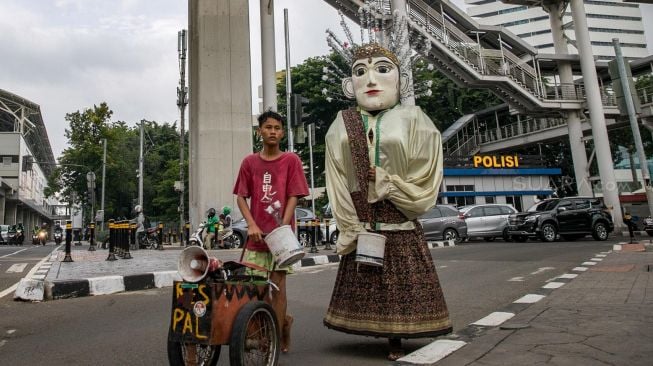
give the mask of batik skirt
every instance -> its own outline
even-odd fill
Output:
[[[424,238],[423,230],[419,227],[413,231],[388,231],[376,232],[386,237],[383,267],[355,263],[355,252],[342,256],[330,304],[323,323],[329,328],[347,333],[392,338],[410,338],[431,337],[450,333],[452,329],[445,300],[431,255]]]

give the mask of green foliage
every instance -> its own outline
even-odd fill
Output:
[[[96,174],[96,193],[95,208],[99,209],[101,200],[103,139],[107,139],[107,154],[105,196],[105,219],[122,217],[131,218],[134,205],[138,197],[138,167],[140,132],[139,126],[130,127],[123,121],[110,122],[112,112],[105,102],[98,106],[67,114],[66,119],[69,125],[65,132],[69,146],[59,158],[59,165],[48,179],[47,195],[58,194],[62,201],[90,206],[86,196],[87,186],[86,175],[90,170]],[[161,125],[152,121],[141,121],[145,124],[144,165],[144,212],[148,216],[170,221],[178,220],[179,193],[173,190],[174,181],[179,180],[179,132],[174,124],[165,123]],[[184,165],[187,172],[187,161]]]

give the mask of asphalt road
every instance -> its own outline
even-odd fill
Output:
[[[15,302],[8,296],[0,300],[0,354],[2,364],[13,365],[166,365],[166,341],[172,297],[170,288],[137,292],[36,303]],[[521,243],[487,242],[467,243],[456,247],[433,249],[433,254],[455,329],[458,330],[544,285],[546,281],[567,272],[598,252],[609,250],[614,241],[602,242],[581,240],[571,243],[547,243],[533,242]],[[348,335],[326,329],[321,322],[328,304],[337,269],[336,265],[311,266],[288,278],[290,310],[295,317],[291,353],[281,356],[280,365],[353,365],[360,366],[385,364],[386,340]],[[406,342],[406,348],[411,351],[430,343],[429,338]],[[228,365],[228,347],[223,347],[219,365]]]
[[[37,246],[30,244],[25,244],[22,246],[16,246],[0,245],[0,295],[4,291],[12,286],[27,274],[37,264],[44,258],[48,256],[55,249],[54,242],[51,242],[45,246]],[[13,293],[7,295],[7,297],[12,297]]]

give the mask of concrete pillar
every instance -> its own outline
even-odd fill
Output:
[[[612,209],[613,220],[616,227],[623,227],[623,220],[618,189],[615,176],[611,152],[600,92],[589,34],[583,0],[570,0],[572,16],[583,77],[592,130],[603,194],[605,204]]]
[[[566,114],[569,135],[570,147],[573,163],[577,190],[579,195],[588,196],[592,196],[592,188],[589,181],[589,169],[587,157],[584,144],[582,140],[583,135],[580,117],[580,111],[568,111]],[[549,18],[551,25],[554,46],[556,54],[566,55],[568,52],[567,42],[564,37],[564,32],[562,28],[562,17],[566,3],[560,2],[552,2],[545,5],[545,9],[549,14]],[[566,61],[558,61],[558,66],[561,83],[564,89],[574,85],[572,69],[570,63]]]
[[[5,216],[5,212],[6,198],[4,195],[0,195],[0,224],[6,224]]]
[[[275,38],[274,19],[274,0],[260,0],[261,36],[262,79],[263,99],[263,111],[270,109],[278,111],[277,101],[276,78]]]
[[[17,206],[15,201],[6,201],[5,205],[5,209],[4,220],[5,224],[12,225],[16,224]]]
[[[189,2],[189,117],[190,153],[189,196],[190,202],[189,217],[194,227],[206,216],[206,211],[211,207],[218,209],[224,205],[236,206],[232,190],[242,159],[252,151],[252,123],[248,0],[194,0]]]

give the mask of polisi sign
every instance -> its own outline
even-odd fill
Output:
[[[503,155],[499,156],[479,155],[475,155],[473,158],[473,164],[475,168],[481,167],[486,168],[515,168],[519,167],[519,159],[517,155]]]

